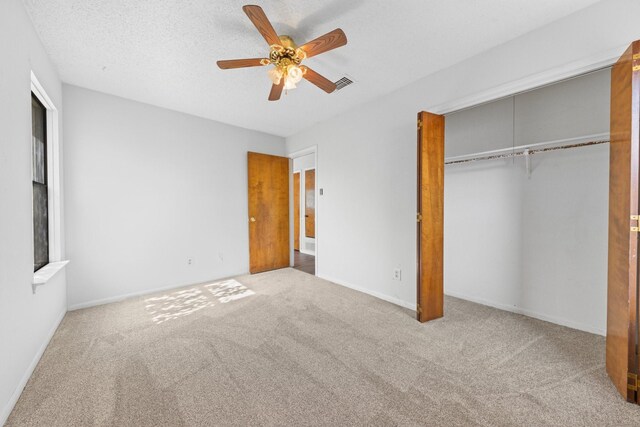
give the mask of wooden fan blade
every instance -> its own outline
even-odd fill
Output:
[[[318,87],[328,93],[332,93],[336,88],[336,84],[309,68],[309,67],[304,66],[299,67],[304,71],[303,78],[304,78]]]
[[[276,101],[280,99],[284,86],[284,78],[282,78],[280,82],[280,84],[276,85],[277,84],[273,84],[269,95],[269,101]]]
[[[270,46],[271,45],[280,45],[281,43],[280,39],[261,7],[256,5],[243,5],[243,10]]]
[[[252,58],[250,59],[223,60],[217,61],[217,65],[222,69],[231,69],[249,67],[263,66],[268,64],[267,60],[263,58]]]
[[[309,42],[300,47],[306,54],[306,57],[309,58],[333,49],[343,46],[347,44],[347,39],[345,33],[340,29],[336,29]]]

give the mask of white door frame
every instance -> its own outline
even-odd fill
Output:
[[[315,173],[316,184],[315,187],[315,264],[315,270],[316,276],[318,276],[319,254],[318,234],[319,224],[319,204],[320,200],[319,195],[319,174],[317,148],[317,144],[304,149],[288,154],[292,166],[293,166],[293,159],[312,154],[314,155]],[[294,251],[293,247],[294,233],[293,196],[293,190],[290,193],[290,259],[290,265],[294,267]],[[291,166],[290,183],[290,188],[293,188],[293,167]]]

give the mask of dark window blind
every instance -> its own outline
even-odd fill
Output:
[[[47,170],[46,119],[46,109],[38,99],[32,93],[32,175],[33,197],[34,261],[34,272],[49,263],[49,235],[48,212],[48,193]]]

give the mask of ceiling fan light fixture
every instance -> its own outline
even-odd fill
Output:
[[[284,78],[284,90],[289,90],[297,88],[297,84],[302,80],[306,70],[295,64],[284,65],[280,64],[266,72],[274,85],[280,85]]]
[[[283,74],[281,70],[277,67],[273,67],[275,68],[270,69],[267,73],[270,79],[274,85],[279,85],[282,78],[283,78]]]
[[[292,81],[296,84],[302,80],[304,74],[301,68],[296,65],[290,65],[287,69],[287,79]]]
[[[288,78],[285,78],[284,90],[287,90],[296,89],[296,82]]]

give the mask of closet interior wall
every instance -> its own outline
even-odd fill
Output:
[[[606,327],[608,194],[608,171],[609,147],[607,143],[536,154],[530,157],[530,174],[523,157],[447,165],[445,171],[444,289],[446,294],[517,312],[574,328],[604,335]],[[596,72],[504,99],[447,115],[445,122],[445,157],[451,159],[489,151],[529,146],[547,142],[569,140],[573,143],[609,139],[610,69]]]

